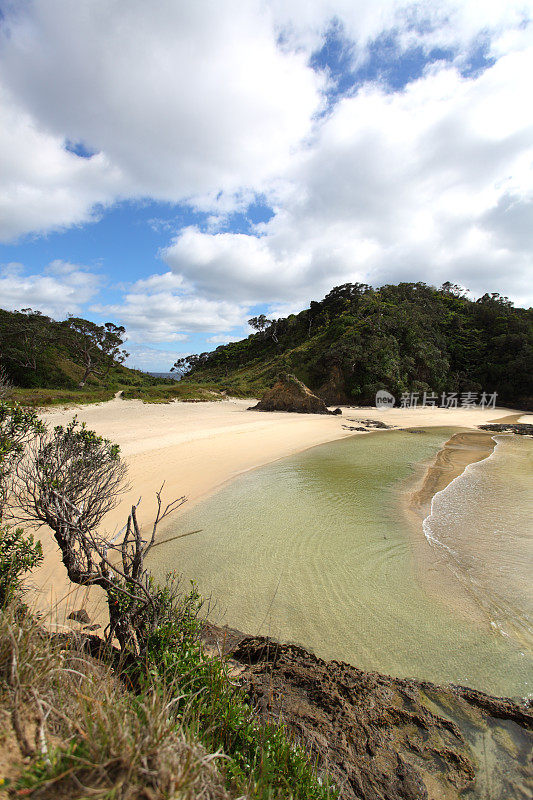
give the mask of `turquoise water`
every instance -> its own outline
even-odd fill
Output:
[[[162,533],[164,538],[197,530],[193,535],[154,548],[148,565],[160,580],[172,569],[197,580],[201,591],[216,603],[212,618],[252,634],[259,633],[302,644],[322,657],[344,660],[362,668],[394,675],[470,685],[494,694],[521,696],[531,692],[533,651],[488,625],[477,625],[427,593],[419,579],[413,553],[413,535],[400,508],[400,489],[419,463],[432,458],[454,430],[434,429],[425,433],[390,431],[355,437],[324,445],[245,474],[212,496],[180,516]]]

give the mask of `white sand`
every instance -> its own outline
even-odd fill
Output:
[[[143,404],[141,400],[125,401],[118,398],[106,403],[56,410],[44,413],[42,417],[51,426],[68,422],[75,414],[91,429],[119,444],[129,469],[130,489],[125,493],[116,509],[106,517],[104,528],[110,534],[124,526],[131,504],[143,496],[138,514],[141,524],[149,524],[155,512],[155,492],[165,481],[164,500],[169,500],[184,495],[188,498],[187,508],[242,472],[317,445],[352,435],[342,425],[357,425],[356,419],[376,419],[398,427],[473,427],[517,412],[503,408],[485,410],[428,408],[410,409],[343,408],[343,416],[304,415],[275,412],[255,412],[246,410],[255,401],[230,399],[222,402],[195,403]],[[71,586],[60,560],[60,553],[50,531],[43,529],[39,533],[45,554],[43,566],[33,576],[37,603],[42,609],[61,604],[58,621],[64,620],[65,608],[76,608],[85,603],[87,591]],[[91,617],[104,621],[101,592],[92,589],[88,600]]]

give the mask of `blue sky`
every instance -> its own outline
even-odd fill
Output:
[[[533,123],[529,83],[533,68],[532,1],[436,0],[432,2],[340,0],[227,2],[163,0],[150,10],[138,0],[119,8],[102,0],[0,2],[0,144],[4,157],[0,190],[0,307],[34,307],[59,319],[72,314],[126,325],[131,364],[149,370],[167,370],[178,355],[203,351],[248,334],[247,318],[260,312],[276,317],[299,310],[340,282],[363,281],[376,285],[404,280],[461,283],[475,295],[498,290],[520,305],[530,305],[533,244]]]

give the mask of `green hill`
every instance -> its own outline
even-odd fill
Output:
[[[362,284],[347,284],[334,288],[321,302],[312,302],[308,309],[278,320],[254,319],[258,332],[241,341],[218,347],[216,351],[188,357],[187,381],[216,383],[229,392],[258,394],[271,385],[280,371],[292,372],[330,404],[348,402],[364,404],[373,403],[377,389],[386,389],[398,397],[404,392],[498,392],[498,402],[530,409],[533,403],[533,310],[514,307],[508,299],[495,293],[471,301],[456,285],[446,283],[439,289],[420,283],[403,283],[375,288]]]
[[[125,389],[133,393],[154,386],[175,386],[175,381],[155,378],[139,371],[127,368],[122,363],[126,355],[122,348],[125,330],[110,323],[100,326],[79,318],[59,322],[31,309],[12,312],[0,309],[0,366],[3,375],[13,386],[13,397],[28,405],[47,405],[57,402],[96,402],[111,398],[116,391]]]

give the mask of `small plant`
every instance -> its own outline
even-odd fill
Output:
[[[0,609],[13,600],[16,594],[21,589],[24,575],[39,565],[43,558],[41,543],[35,540],[32,534],[25,536],[22,528],[13,528],[6,525],[0,527]]]

